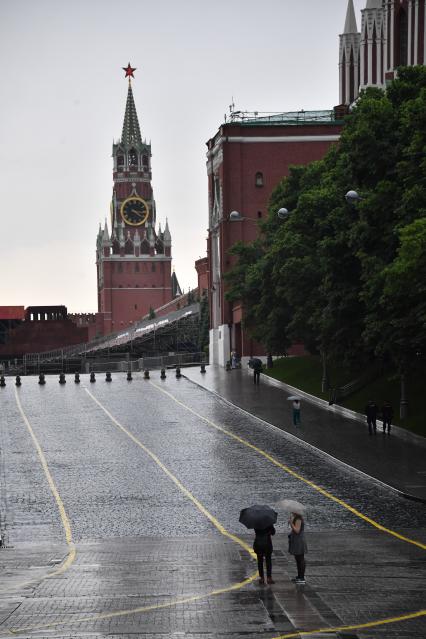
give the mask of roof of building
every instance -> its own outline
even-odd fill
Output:
[[[25,306],[0,306],[0,320],[23,320],[25,317]]]
[[[337,121],[333,110],[306,111],[302,110],[297,112],[271,113],[250,112],[236,111],[231,113],[229,119],[225,119],[225,124],[237,124],[245,126],[268,125],[272,126],[283,125],[331,124],[337,124],[342,121],[338,120]]]

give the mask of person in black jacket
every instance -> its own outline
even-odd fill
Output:
[[[259,384],[260,380],[260,374],[263,370],[263,366],[262,361],[258,358],[250,358],[249,362],[249,366],[253,369],[254,373],[253,380],[254,378],[254,385]]]
[[[369,430],[369,434],[372,435],[374,430],[374,434],[376,434],[377,404],[373,400],[369,400],[365,410],[366,417]]]
[[[388,430],[388,435],[390,435],[391,425],[394,413],[392,405],[386,400],[383,405],[382,408],[383,434],[387,433],[386,432],[386,427]]]
[[[274,582],[272,578],[272,556],[273,548],[271,536],[275,535],[275,530],[274,526],[271,526],[266,529],[260,530],[255,528],[255,538],[253,548],[257,556],[259,579],[259,585],[265,585],[264,572],[264,567],[263,563],[264,559],[266,564],[267,582],[269,584],[273,584]]]

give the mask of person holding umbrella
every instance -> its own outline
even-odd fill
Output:
[[[286,401],[292,401],[292,407],[293,425],[296,426],[300,426],[300,397],[296,396],[289,396]]]
[[[247,528],[254,528],[255,534],[255,539],[253,545],[253,549],[256,554],[259,574],[259,585],[265,585],[264,570],[264,560],[266,565],[267,584],[275,584],[272,578],[272,557],[273,547],[271,538],[275,533],[274,523],[276,523],[277,517],[277,513],[267,505],[255,505],[241,510],[239,521],[244,524]]]
[[[291,512],[289,520],[290,529],[289,538],[289,553],[295,557],[298,572],[297,577],[293,580],[297,585],[305,585],[305,560],[304,556],[307,551],[307,546],[304,531],[305,524],[303,515],[298,512]]]
[[[253,358],[251,357],[249,361],[249,366],[253,369],[254,373],[253,377],[255,386],[256,385],[258,385],[260,381],[260,373],[262,372],[263,368],[263,364],[261,359],[257,358]]]

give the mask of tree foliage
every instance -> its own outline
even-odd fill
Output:
[[[302,340],[311,351],[322,350],[335,360],[366,364],[377,355],[405,368],[413,353],[426,352],[426,301],[426,68],[420,66],[399,69],[399,76],[385,92],[371,88],[363,92],[347,119],[339,144],[331,149],[323,160],[301,167],[291,167],[289,176],[283,179],[271,196],[268,220],[261,225],[261,237],[252,244],[237,244],[230,251],[239,258],[227,278],[229,301],[242,300],[245,312],[245,323],[254,338],[263,342],[270,351],[281,352],[293,341]],[[363,198],[356,206],[346,203],[344,194],[354,188]],[[284,222],[275,214],[282,206],[292,212]]]

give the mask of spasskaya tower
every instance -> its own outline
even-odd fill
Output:
[[[110,229],[106,219],[104,229],[100,226],[97,238],[96,253],[98,293],[98,305],[99,331],[105,334],[126,328],[149,312],[150,308],[155,309],[172,300],[176,292],[172,290],[171,261],[171,236],[167,220],[163,231],[160,224],[156,226],[156,210],[151,181],[151,146],[142,138],[132,90],[131,79],[135,70],[130,64],[124,70],[129,80],[127,98],[121,138],[113,144],[113,189],[110,214]]]

